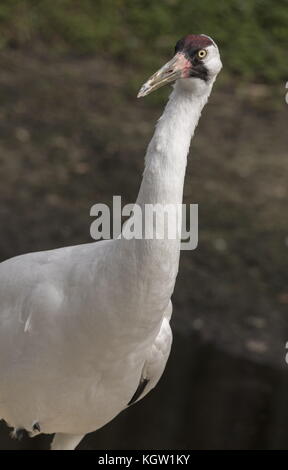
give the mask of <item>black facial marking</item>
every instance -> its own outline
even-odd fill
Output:
[[[196,56],[194,56],[192,60],[190,59],[193,66],[192,67],[190,70],[190,77],[200,78],[201,79],[205,81],[208,81],[209,79],[209,75],[208,71],[206,67],[200,59]]]
[[[177,44],[176,42],[175,50],[175,54],[183,49],[185,44],[185,38],[181,38],[183,39],[178,40]]]
[[[199,78],[205,81],[209,81],[209,74],[207,69],[202,60],[198,57],[198,52],[203,48],[199,48],[191,47],[187,49],[182,50],[186,58],[191,62],[192,66],[190,70],[189,75],[191,77]]]
[[[199,78],[205,81],[209,81],[209,73],[206,67],[204,62],[198,56],[198,52],[202,49],[204,49],[209,46],[214,45],[213,41],[208,37],[204,35],[188,35],[178,41],[175,47],[175,53],[181,52],[190,62],[192,66],[188,76],[192,77]]]

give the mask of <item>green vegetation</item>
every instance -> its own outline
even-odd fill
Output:
[[[232,74],[252,80],[271,82],[287,79],[288,21],[288,0],[217,0],[167,0],[159,2],[154,0],[58,0],[54,2],[50,0],[0,0],[0,47],[37,48],[45,46],[55,53],[110,54],[115,58],[140,65],[159,63],[159,56],[168,56],[171,52],[171,46],[180,37],[189,32],[199,33],[204,32],[212,36],[221,47],[226,69]]]

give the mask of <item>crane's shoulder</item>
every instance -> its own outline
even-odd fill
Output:
[[[0,294],[1,300],[0,317],[3,318],[21,317],[25,324],[27,329],[31,328],[31,323],[34,312],[41,312],[43,316],[51,312],[57,313],[65,300],[65,296],[71,293],[71,289],[77,297],[77,291],[76,286],[81,290],[82,283],[85,282],[88,284],[87,275],[85,279],[85,270],[89,268],[89,264],[91,260],[97,258],[95,251],[107,246],[107,243],[98,242],[88,244],[78,245],[46,251],[42,251],[24,254],[9,259],[0,263]]]
[[[0,263],[0,270],[15,267],[19,268],[22,264],[26,269],[28,265],[32,266],[52,263],[58,260],[69,259],[69,257],[75,257],[89,255],[93,252],[97,254],[103,249],[107,250],[115,240],[103,240],[97,242],[87,243],[75,245],[48,250],[42,251],[30,252],[13,257],[6,260]]]

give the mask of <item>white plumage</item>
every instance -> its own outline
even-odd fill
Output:
[[[131,402],[141,398],[156,385],[163,372],[169,355],[172,338],[169,322],[172,311],[171,297],[178,269],[180,240],[126,240],[122,238],[18,256],[0,264],[0,415],[14,430],[25,429],[33,436],[39,433],[56,433],[51,449],[74,449],[86,433],[96,430],[112,419]],[[185,50],[181,51],[169,70],[163,68],[148,81],[140,93],[140,97],[177,77],[176,84],[147,151],[145,169],[137,202],[142,208],[146,204],[181,204],[186,164],[190,141],[221,64],[218,47],[206,36],[189,36],[195,46],[204,41],[207,53],[204,64],[209,73],[207,81],[194,75],[187,76],[188,58],[184,59]],[[191,58],[191,71],[198,67]]]

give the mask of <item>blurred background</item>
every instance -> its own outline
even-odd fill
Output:
[[[180,270],[173,298],[174,345],[165,373],[159,385],[146,399],[124,412],[102,429],[88,436],[80,445],[80,449],[265,449],[288,448],[288,365],[285,360],[288,337],[288,225],[287,221],[288,139],[287,128],[288,104],[284,101],[287,92],[288,0],[220,0],[216,2],[205,0],[168,0],[161,2],[149,0],[2,0],[0,6],[0,162],[1,166],[0,205],[0,260],[23,253],[89,242],[90,208],[96,202],[112,203],[112,195],[121,195],[124,204],[136,199],[143,169],[145,150],[170,90],[166,88],[142,100],[136,100],[137,91],[146,78],[172,56],[176,41],[187,33],[204,33],[213,37],[221,50],[224,67],[200,122],[190,153],[183,202],[199,204],[199,244],[197,250],[182,252]],[[40,437],[31,440],[11,441],[7,427],[0,424],[0,449],[47,449],[50,437]]]

